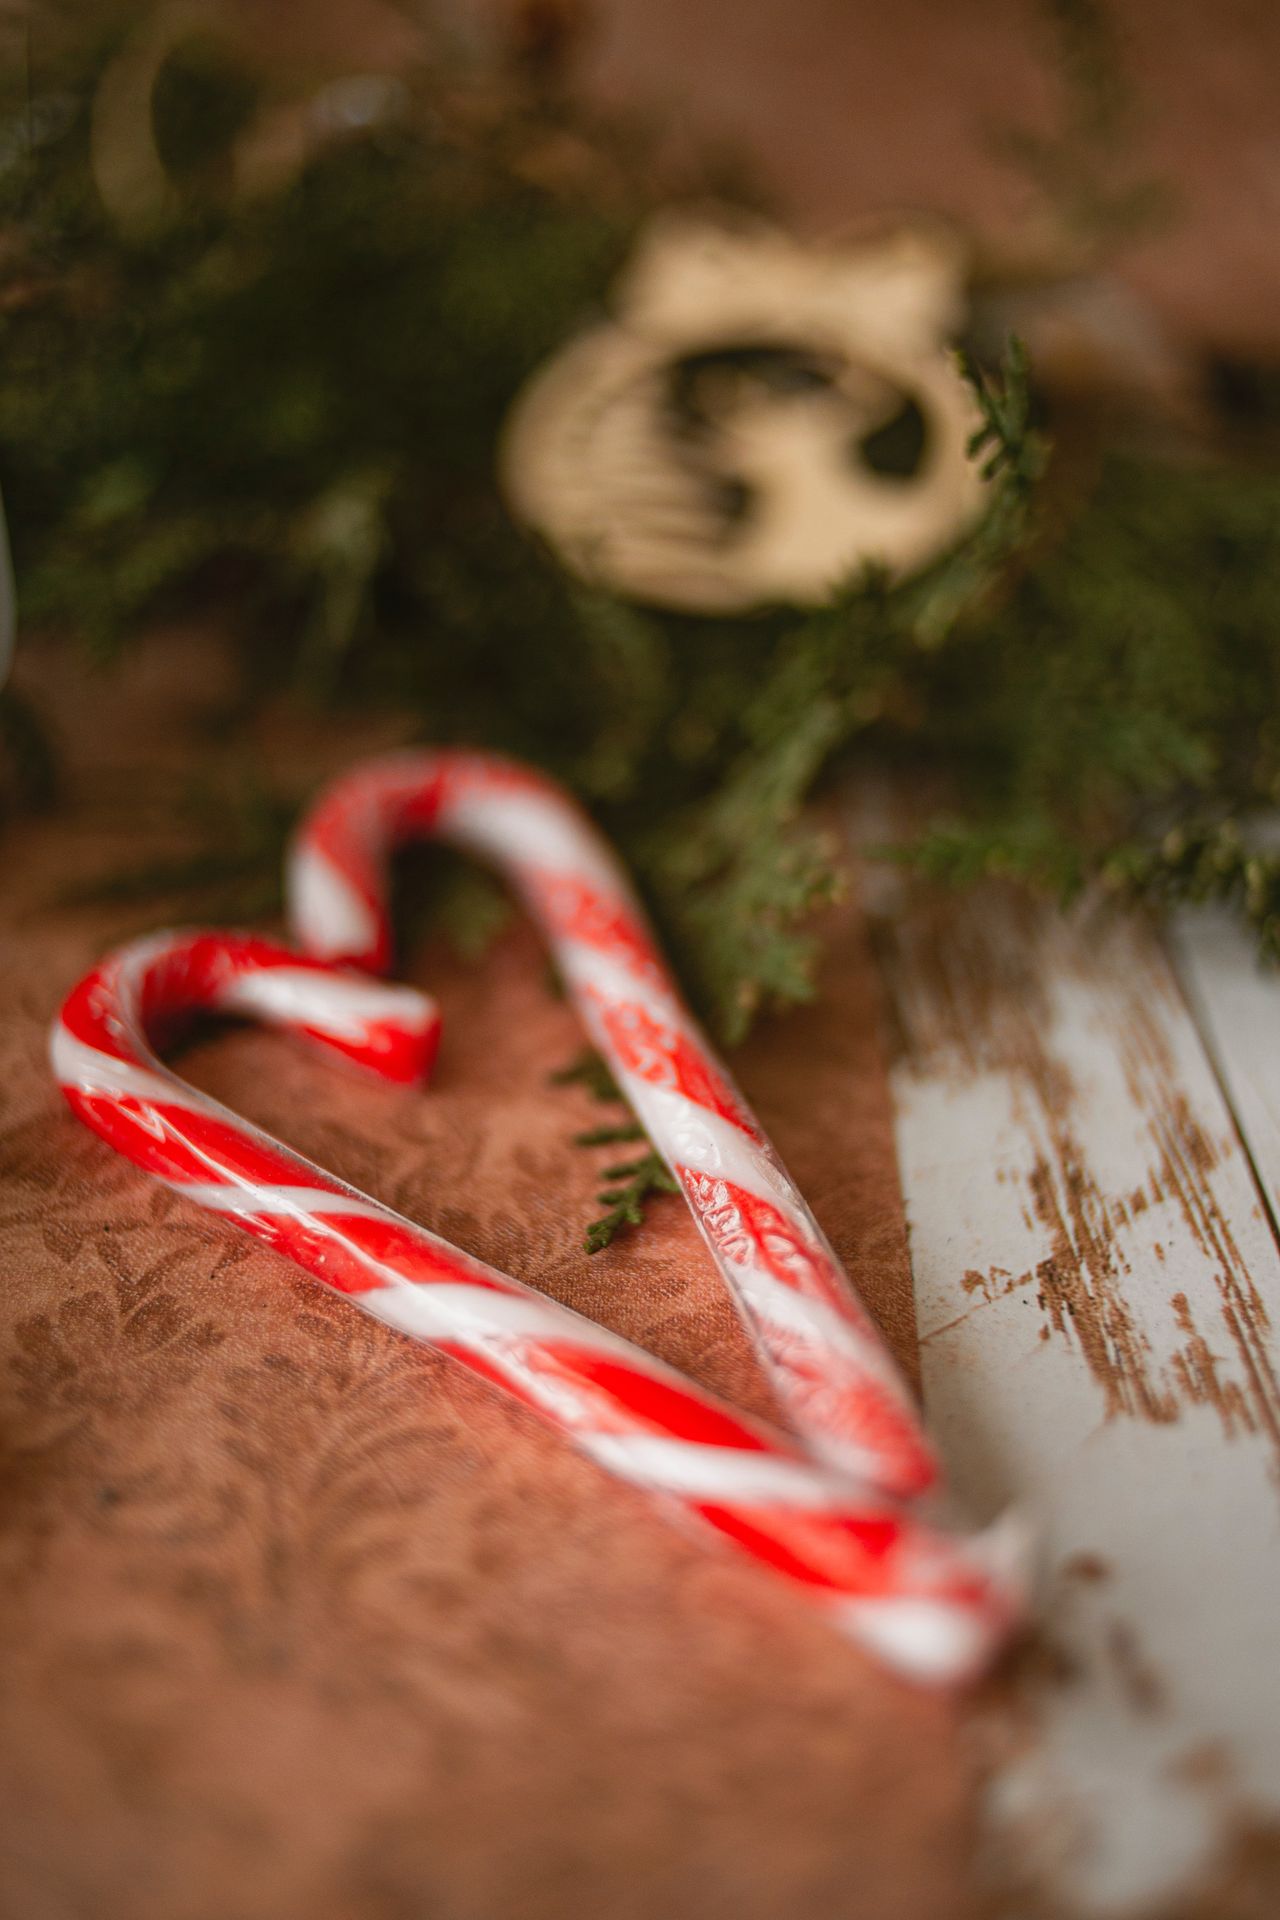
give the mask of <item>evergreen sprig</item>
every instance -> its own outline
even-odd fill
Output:
[[[605,1167],[599,1177],[609,1184],[596,1195],[597,1204],[606,1211],[587,1225],[582,1245],[590,1255],[604,1250],[620,1233],[643,1223],[648,1202],[656,1195],[680,1190],[653,1147],[634,1159]],[[553,1085],[581,1085],[598,1103],[628,1105],[602,1057],[590,1046],[551,1076]],[[648,1140],[643,1126],[634,1117],[586,1130],[574,1136],[574,1144],[585,1149]]]
[[[580,1085],[594,1100],[602,1104],[615,1103],[625,1104],[625,1098],[615,1081],[606,1063],[593,1047],[585,1047],[574,1059],[551,1074],[551,1084],[558,1086]]]
[[[429,740],[490,745],[540,763],[580,792],[634,869],[700,1009],[733,1041],[761,1009],[811,994],[815,945],[808,916],[840,886],[834,847],[805,813],[822,780],[839,766],[880,756],[944,799],[904,858],[953,880],[1005,872],[1065,893],[1097,880],[1137,897],[1228,899],[1274,947],[1269,856],[1248,854],[1253,816],[1280,801],[1280,464],[1166,457],[1096,434],[1084,480],[1055,478],[1027,355],[1012,342],[1001,366],[967,364],[980,417],[972,446],[989,485],[985,515],[952,552],[909,581],[863,573],[814,613],[776,607],[724,622],[666,615],[581,589],[509,523],[493,487],[493,444],[514,391],[605,288],[642,208],[624,166],[587,166],[568,186],[546,187],[533,158],[566,130],[543,110],[453,117],[436,81],[401,119],[328,146],[280,190],[240,206],[192,188],[169,226],[142,236],[117,230],[94,189],[89,125],[101,54],[49,77],[58,112],[30,103],[35,139],[0,164],[0,458],[27,624],[70,623],[107,656],[159,610],[221,592],[241,639],[245,700],[282,688],[321,704],[396,706]],[[282,820],[229,835],[226,821],[193,816],[187,865],[116,877],[123,892],[167,891],[246,918],[275,896]],[[1076,128],[1120,125],[1092,0],[1055,0],[1079,93]],[[502,909],[464,874],[433,888],[435,912],[478,945]],[[1096,178],[1075,195],[1081,217],[1109,216]],[[227,743],[208,743],[209,790],[223,791]],[[7,720],[14,753],[30,748],[28,715]],[[209,127],[231,124],[212,86]]]
[[[1232,819],[1172,829],[1155,845],[1120,845],[1111,852],[1102,869],[1102,883],[1123,894],[1162,903],[1225,906],[1240,914],[1255,934],[1262,957],[1272,963],[1280,961],[1280,852],[1260,845]]]
[[[607,1209],[603,1215],[588,1226],[584,1241],[585,1250],[591,1255],[604,1250],[623,1229],[641,1225],[645,1217],[645,1204],[654,1194],[679,1192],[679,1186],[655,1150],[651,1150],[638,1158],[605,1169],[602,1178],[610,1182],[622,1182],[597,1193],[597,1204]]]
[[[952,777],[953,805],[904,854],[935,876],[966,884],[985,874],[1011,875],[1069,896],[1094,879],[1156,902],[1198,885],[1232,904],[1262,930],[1242,882],[1245,860],[1226,857],[1232,845],[1252,845],[1251,821],[1280,802],[1280,658],[1273,584],[1280,566],[1280,472],[1186,465],[1162,467],[1157,484],[1147,462],[1114,453],[1053,547],[1021,575],[979,626],[958,628],[932,676],[932,720],[918,742]]]
[[[645,1130],[639,1123],[632,1121],[589,1129],[574,1136],[574,1144],[580,1147],[594,1147],[635,1142],[646,1138]]]
[[[639,874],[700,1006],[726,1040],[740,1037],[761,1007],[808,997],[815,949],[805,921],[839,886],[830,843],[801,820],[808,794],[834,757],[901,705],[910,658],[991,583],[1016,533],[1024,366],[981,388],[993,425],[992,509],[983,530],[925,580],[895,591],[868,575],[812,618],[778,609],[732,623],[661,616],[577,587],[509,524],[494,495],[493,444],[511,394],[604,285],[630,234],[635,204],[530,186],[521,143],[547,130],[516,115],[488,138],[459,138],[435,97],[418,100],[403,123],[328,148],[281,191],[237,208],[193,192],[167,228],[140,236],[116,230],[94,191],[89,130],[100,59],[65,77],[73,110],[0,188],[10,247],[0,335],[0,438],[27,622],[73,622],[102,656],[120,649],[143,620],[196,585],[233,592],[248,694],[288,685],[312,701],[390,703],[421,714],[424,735],[491,745],[543,763],[584,793]],[[190,859],[149,875],[192,901],[248,914],[274,893],[275,846],[195,825]],[[190,95],[183,139],[204,157],[244,104],[206,72]],[[453,883],[434,889],[435,912],[478,938],[499,919],[491,900]],[[150,877],[137,871],[104,884],[135,893]],[[208,138],[190,131],[196,109],[209,117]]]

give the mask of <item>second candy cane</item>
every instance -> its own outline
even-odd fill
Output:
[[[860,1481],[898,1498],[920,1495],[934,1483],[938,1472],[906,1384],[815,1220],[748,1107],[691,1018],[616,857],[567,794],[530,769],[472,751],[405,753],[363,763],[327,789],[302,826],[288,864],[293,931],[309,954],[383,972],[391,962],[388,867],[393,848],[412,837],[433,836],[475,853],[500,870],[538,922],[586,1029],[680,1186],[788,1413],[812,1454]]]

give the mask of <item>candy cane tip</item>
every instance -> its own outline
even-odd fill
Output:
[[[404,1087],[421,1087],[429,1082],[434,1071],[444,1025],[433,1002],[420,1018],[412,1022],[383,1021],[357,1037],[332,1033],[319,1026],[298,1025],[299,1034],[328,1054],[335,1055],[386,1083]]]
[[[993,1663],[1029,1607],[1036,1533],[1025,1513],[1012,1507],[980,1533],[955,1538],[967,1576],[984,1591],[967,1596],[943,1594],[853,1598],[834,1603],[843,1630],[903,1677],[930,1686],[964,1685],[978,1679]]]
[[[325,853],[304,834],[295,841],[286,859],[286,888],[289,904],[289,918],[305,950],[319,960],[364,968],[377,974],[386,971],[390,960],[384,918]]]
[[[1006,1635],[1003,1623],[997,1624],[985,1610],[960,1607],[948,1600],[898,1594],[882,1599],[848,1599],[835,1604],[836,1621],[849,1636],[901,1678],[928,1686],[960,1686],[979,1678],[993,1660]]]
[[[403,1034],[403,1054],[381,1068],[382,1077],[401,1085],[424,1085],[429,1082],[434,1072],[443,1031],[443,1021],[434,1001],[428,1001],[421,1027]]]
[[[222,1012],[246,1015],[296,1031],[315,1044],[357,1064],[385,1080],[404,1085],[419,1084],[428,1078],[438,1050],[442,1023],[437,1002],[414,988],[373,981],[364,973],[292,960],[286,949],[273,955],[273,964],[227,978],[218,991],[217,1004]]]
[[[1029,1603],[1034,1580],[1038,1533],[1029,1514],[1021,1507],[1011,1506],[973,1539],[973,1552],[984,1567],[995,1588],[1007,1597],[1012,1612],[1023,1613]]]

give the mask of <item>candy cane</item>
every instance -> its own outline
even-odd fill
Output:
[[[400,755],[364,763],[328,788],[304,822],[289,859],[290,912],[295,933],[308,953],[384,972],[392,958],[386,887],[389,854],[396,843],[426,833],[475,852],[502,870],[539,924],[588,1033],[677,1181],[749,1329],[779,1395],[806,1447],[831,1465],[900,1498],[932,1485],[938,1470],[908,1389],[817,1223],[743,1099],[687,1011],[619,864],[567,794],[534,771],[481,754],[445,751]]]
[[[858,1492],[785,1439],[733,1410],[621,1338],[472,1258],[288,1150],[162,1066],[150,1044],[200,1011],[231,1012],[289,1028],[397,1080],[425,1067],[434,1044],[436,1012],[419,995],[310,962],[252,936],[169,932],[124,948],[98,966],[70,994],[50,1037],[53,1068],[73,1111],[117,1150],[186,1197],[229,1217],[388,1325],[427,1343],[531,1407],[600,1464],[799,1587],[842,1628],[900,1671],[931,1682],[961,1678],[981,1666],[1017,1614],[1018,1592],[998,1536],[964,1539],[930,1530],[891,1502]]]

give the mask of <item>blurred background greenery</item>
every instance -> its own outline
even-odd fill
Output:
[[[420,739],[480,741],[539,761],[570,782],[626,850],[701,1008],[731,1042],[763,1007],[812,992],[811,911],[840,885],[837,852],[804,811],[820,784],[853,763],[906,770],[939,801],[904,857],[958,883],[994,871],[1071,896],[1091,884],[1136,897],[1229,899],[1272,953],[1280,946],[1280,861],[1255,832],[1280,795],[1280,507],[1272,259],[1254,233],[1280,188],[1280,159],[1258,89],[1278,32],[1270,9],[1048,3],[971,8],[670,4],[570,0],[398,10],[387,1],[256,8],[223,3],[195,8],[34,9],[5,16],[0,158],[0,471],[19,579],[24,650],[69,631],[105,665],[156,623],[216,617],[237,645],[240,687],[192,785],[233,757],[237,717],[265,697],[395,709]],[[926,207],[960,223],[970,258],[968,352],[992,486],[983,522],[925,572],[897,583],[864,571],[819,608],[770,607],[720,620],[644,608],[577,581],[507,516],[494,479],[494,440],[520,383],[602,303],[644,217],[657,206],[711,197],[817,229],[860,213]],[[286,825],[305,798],[256,773],[184,868],[103,875],[105,890],[184,892],[193,913],[246,915],[271,909]],[[56,713],[36,711],[18,687],[3,697],[7,805],[56,803]],[[471,879],[436,891],[456,938],[474,941],[501,916],[498,897]]]

